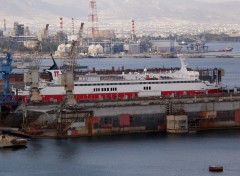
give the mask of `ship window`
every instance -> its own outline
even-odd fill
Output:
[[[151,90],[151,87],[143,87],[144,90]]]
[[[109,88],[107,88],[107,91],[109,91]]]
[[[104,88],[102,88],[101,91],[104,91]]]

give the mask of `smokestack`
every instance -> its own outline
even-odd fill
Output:
[[[63,32],[63,19],[64,18],[60,17],[60,32]]]
[[[135,22],[136,21],[132,20],[132,40],[134,40],[135,32]]]
[[[72,18],[72,34],[74,34],[74,18]]]
[[[6,32],[6,19],[4,19],[4,32]]]

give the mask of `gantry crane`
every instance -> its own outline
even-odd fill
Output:
[[[81,23],[81,25],[78,33],[77,44],[78,49],[79,47],[78,52],[81,53],[83,45],[83,31],[84,23]]]
[[[76,100],[75,100],[73,92],[74,90],[74,72],[76,64],[76,52],[75,50],[77,46],[79,48],[78,51],[79,53],[80,51],[82,46],[83,40],[82,36],[84,23],[81,23],[81,26],[79,30],[77,41],[72,40],[71,47],[69,54],[69,59],[64,61],[66,66],[61,77],[61,84],[65,87],[66,93],[66,95],[63,102],[64,102],[63,104],[67,106],[76,106],[77,104]]]
[[[36,52],[41,52],[43,50],[43,46],[45,45],[47,39],[48,33],[49,24],[46,24],[46,26],[43,30],[37,41],[37,44],[35,48]]]
[[[13,60],[12,57],[12,53],[8,52],[4,52],[5,55],[6,53],[6,57],[4,58],[1,57],[0,60],[0,80],[5,79],[3,91],[1,92],[0,99],[0,105],[16,105],[17,103],[17,102],[14,95],[11,90],[10,85],[10,74],[12,70],[12,66],[11,65]]]

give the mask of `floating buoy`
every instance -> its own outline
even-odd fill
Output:
[[[213,166],[209,166],[209,171],[214,172],[223,172],[223,166],[219,165],[211,165]]]

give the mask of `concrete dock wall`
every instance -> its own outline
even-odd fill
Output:
[[[139,102],[130,103],[122,102],[122,104],[117,106],[113,102],[111,105],[107,103],[101,104],[101,107],[89,107],[88,111],[89,110],[93,111],[95,117],[96,117],[100,120],[96,123],[91,123],[86,125],[86,128],[90,126],[92,127],[91,133],[85,130],[85,135],[102,135],[126,133],[145,132],[149,132],[153,131],[158,132],[166,132],[167,122],[166,118],[168,114],[180,115],[184,114],[188,119],[188,130],[191,131],[214,129],[221,128],[231,128],[240,127],[240,101],[236,100],[230,101],[222,101],[200,102],[190,102],[188,101],[184,103],[168,101],[164,103],[160,100],[160,104],[155,104],[151,101]],[[121,115],[129,116],[128,121],[126,126],[121,126]],[[74,133],[83,135],[82,131],[78,133]],[[87,103],[83,106],[87,107]],[[120,102],[116,102],[117,104]]]

